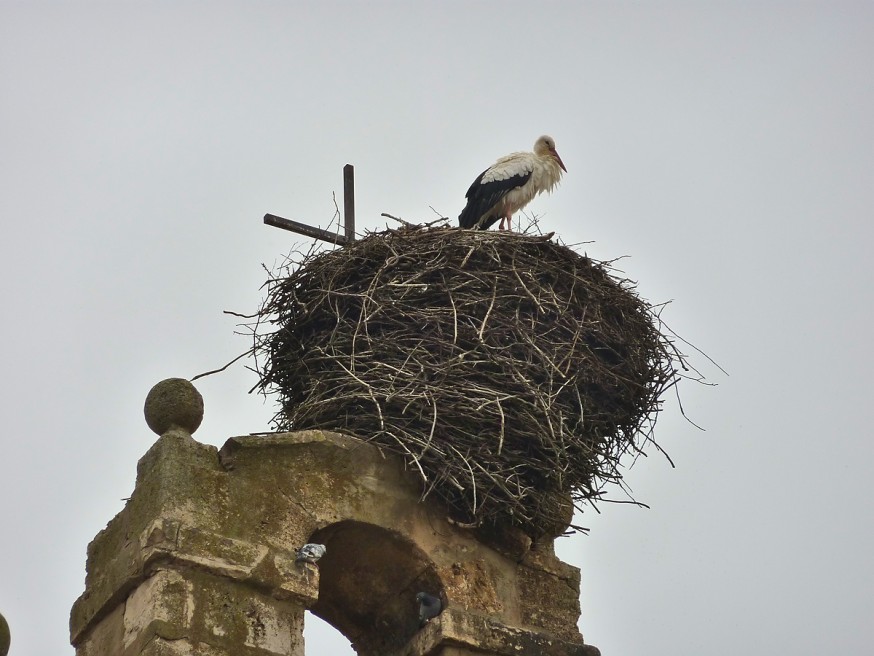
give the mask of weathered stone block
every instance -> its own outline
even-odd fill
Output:
[[[304,609],[299,605],[274,599],[254,590],[250,586],[232,582],[208,575],[196,573],[190,576],[192,584],[192,612],[190,618],[189,639],[195,639],[199,643],[259,656],[303,656],[303,632]]]
[[[201,644],[193,644],[189,641],[185,639],[173,640],[169,640],[159,637],[157,637],[143,647],[142,651],[138,652],[135,656],[236,656],[242,652],[235,650],[229,650]]]
[[[122,648],[124,636],[124,604],[119,604],[94,627],[87,639],[79,647],[77,651],[78,656],[118,656]]]
[[[142,646],[156,636],[172,640],[183,638],[187,635],[193,603],[190,586],[183,576],[176,571],[159,571],[136,588],[127,599],[124,605],[124,621],[123,650],[138,654]]]
[[[521,589],[525,590],[525,594],[520,596],[520,624],[526,628],[542,630],[565,640],[580,640],[581,636],[577,627],[577,620],[580,614],[579,597],[579,571],[574,568],[572,572],[568,572],[563,576],[538,568],[523,565],[518,568],[519,584]]]

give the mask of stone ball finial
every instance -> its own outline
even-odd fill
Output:
[[[11,641],[9,626],[2,614],[0,614],[0,656],[6,656],[8,653]]]
[[[178,378],[168,378],[154,385],[147,395],[144,407],[144,412],[146,421],[151,430],[157,434],[162,435],[172,428],[179,428],[191,434],[195,432],[202,422],[204,409],[203,397],[189,380]]]

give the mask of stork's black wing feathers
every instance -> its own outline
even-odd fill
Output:
[[[480,225],[476,225],[480,218],[505,196],[509,192],[525,184],[533,174],[530,170],[523,174],[511,176],[505,179],[482,182],[483,178],[490,169],[486,169],[474,181],[466,193],[467,204],[459,216],[459,227],[470,229],[471,228],[488,229],[502,217],[498,215],[491,215],[484,217]]]

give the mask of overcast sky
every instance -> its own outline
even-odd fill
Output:
[[[626,255],[620,266],[651,302],[673,301],[663,315],[675,330],[721,363],[730,377],[692,354],[715,387],[682,385],[682,403],[701,433],[668,402],[655,433],[678,467],[655,454],[628,471],[627,481],[649,510],[614,504],[578,518],[592,533],[558,540],[558,554],[583,570],[581,631],[608,656],[750,654],[869,654],[874,600],[871,403],[874,155],[874,2],[516,2],[482,3],[52,2],[0,0],[0,261],[3,435],[0,474],[0,606],[12,629],[12,656],[70,654],[67,615],[83,588],[86,545],[122,506],[133,487],[136,461],[156,439],[142,420],[143,399],[153,383],[170,376],[190,377],[223,364],[249,346],[222,310],[253,311],[260,302],[264,271],[291,249],[296,237],[260,223],[265,211],[327,226],[345,163],[356,165],[358,229],[379,230],[383,211],[417,222],[460,212],[469,182],[495,159],[551,133],[568,170],[560,188],[530,205],[546,229],[602,260]],[[198,382],[207,410],[196,439],[219,446],[232,435],[267,430],[275,401],[246,394],[256,378],[240,364]],[[328,646],[347,641],[308,629],[308,654],[345,653]]]

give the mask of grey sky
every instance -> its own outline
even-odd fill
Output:
[[[616,504],[580,518],[593,533],[559,540],[558,555],[583,569],[581,631],[607,655],[732,654],[740,643],[749,655],[868,652],[874,588],[870,406],[874,171],[874,5],[868,2],[456,3],[0,2],[0,193],[4,436],[0,468],[0,610],[12,625],[12,655],[69,654],[67,622],[70,605],[83,589],[85,545],[121,507],[133,487],[136,461],[154,440],[141,415],[150,385],[167,376],[187,377],[221,365],[248,346],[221,310],[250,311],[258,305],[265,264],[281,259],[296,239],[260,223],[265,212],[327,225],[345,162],[355,163],[359,229],[379,229],[382,211],[417,221],[458,214],[472,178],[501,154],[530,148],[541,133],[552,134],[568,170],[559,190],[530,204],[543,226],[601,259],[629,256],[620,265],[647,300],[673,302],[663,315],[674,329],[719,361],[731,377],[693,357],[718,387],[682,386],[683,405],[704,434],[685,421],[669,401],[656,432],[678,469],[654,453],[629,471],[627,481],[651,511]],[[228,436],[267,429],[273,403],[246,394],[255,377],[239,365],[198,382],[207,408],[197,439],[220,446]],[[308,653],[332,653],[321,634],[309,634]]]

